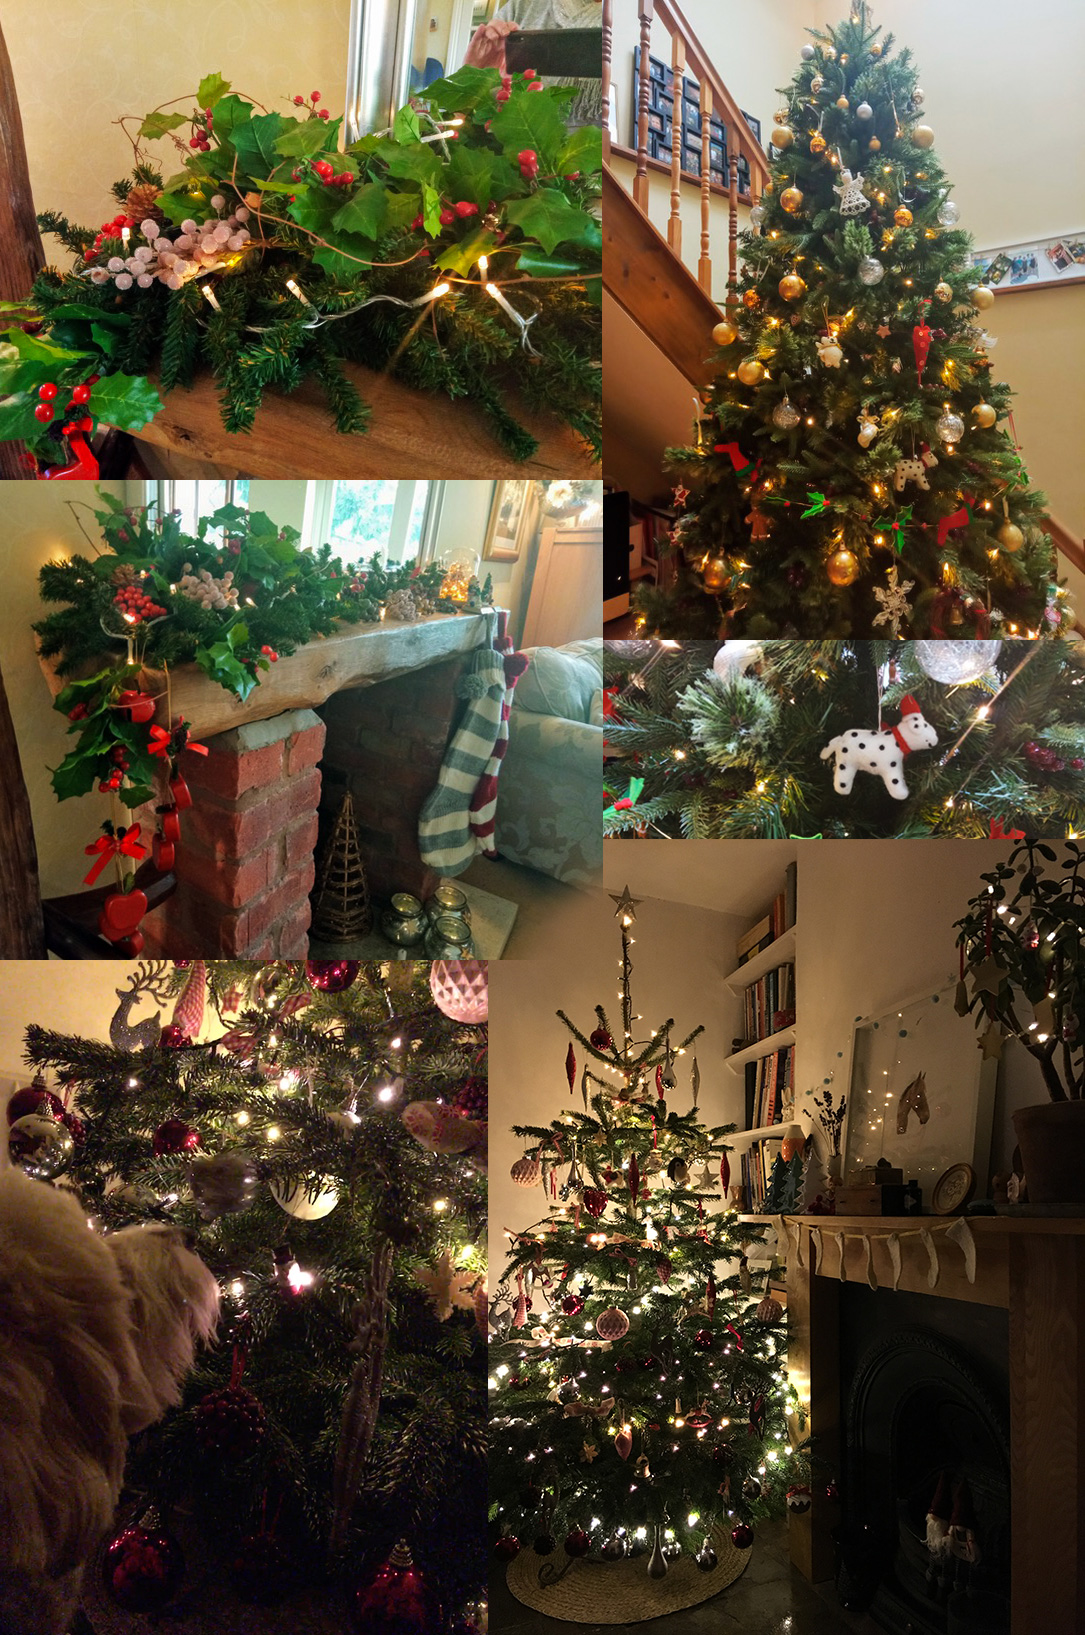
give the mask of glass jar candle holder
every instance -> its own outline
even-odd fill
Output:
[[[432,922],[426,934],[425,951],[429,959],[469,959],[473,953],[470,926],[457,916],[451,915],[440,915]]]
[[[426,936],[427,920],[421,901],[411,893],[398,893],[393,896],[389,905],[381,914],[381,928],[384,935],[389,941],[401,948],[417,947]]]
[[[462,921],[469,927],[471,920],[470,907],[465,893],[447,881],[442,881],[426,902],[425,908],[428,919],[431,925],[441,916],[452,916]]]

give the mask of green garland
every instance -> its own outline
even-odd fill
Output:
[[[601,135],[597,127],[569,130],[564,114],[570,88],[543,88],[531,75],[503,82],[496,70],[465,68],[435,83],[396,115],[393,127],[338,150],[340,123],[310,101],[301,117],[263,110],[214,74],[201,83],[191,115],[157,109],[138,123],[132,175],[113,186],[122,211],[96,234],[50,212],[38,218],[77,258],[72,272],[43,271],[28,302],[0,306],[21,323],[0,336],[0,438],[22,440],[42,464],[62,457],[64,431],[104,423],[138,432],[163,406],[147,375],[156,372],[165,391],[190,384],[207,367],[220,385],[223,423],[230,433],[251,430],[265,390],[293,391],[309,376],[320,381],[338,431],[363,432],[369,413],[341,365],[352,360],[418,388],[481,405],[501,446],[518,460],[532,456],[538,443],[513,415],[506,399],[513,391],[527,407],[561,417],[600,456],[601,230],[594,208],[600,192]],[[143,144],[165,139],[183,153],[183,169],[166,179]]]
[[[148,723],[135,720],[118,702],[122,693],[137,689],[141,673],[194,662],[211,679],[244,700],[277,658],[342,625],[378,621],[392,593],[407,590],[440,608],[463,607],[440,600],[444,571],[439,563],[384,565],[378,556],[356,567],[343,563],[326,544],[313,551],[300,549],[298,530],[278,526],[264,513],[227,505],[199,521],[195,536],[182,531],[177,512],[155,517],[153,507],[125,507],[113,496],[99,495],[106,509],[93,513],[102,528],[103,548],[92,558],[79,555],[46,564],[38,575],[42,597],[47,602],[69,604],[34,624],[41,656],[55,660],[58,675],[76,677],[58,694],[54,707],[69,718],[78,742],[51,776],[58,799],[81,795],[115,777],[118,760],[128,760],[117,795],[130,810],[152,797],[157,762]],[[103,665],[110,632],[127,650]],[[215,607],[195,598],[213,594],[228,605]],[[132,612],[132,597],[144,598]]]

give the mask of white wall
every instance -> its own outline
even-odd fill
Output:
[[[603,1004],[613,1025],[621,1015],[616,996],[621,943],[612,898],[601,890],[584,893],[578,919],[581,935],[567,935],[560,952],[543,961],[502,961],[491,964],[490,1077],[491,1116],[490,1193],[491,1286],[496,1286],[507,1249],[504,1230],[523,1230],[546,1213],[541,1190],[519,1188],[508,1173],[525,1148],[510,1135],[512,1123],[548,1124],[571,1104],[563,1065],[570,1037],[555,1013],[561,1007],[588,1033],[595,1024],[594,1005]],[[673,1016],[679,1038],[703,1022],[706,1031],[696,1044],[702,1084],[700,1100],[706,1119],[725,1123],[741,1116],[741,1081],[722,1065],[742,1020],[737,1000],[721,983],[733,963],[734,942],[746,923],[719,913],[648,899],[638,908],[632,953],[634,1010],[642,1013],[646,1032]],[[680,1058],[678,1106],[687,1106],[690,1056]],[[575,1107],[583,1107],[577,1088]]]
[[[24,1028],[32,1022],[60,1032],[108,1042],[109,1022],[118,1004],[116,989],[125,987],[133,965],[119,961],[80,961],[66,964],[63,979],[37,961],[0,961],[0,1074],[21,1077],[26,1084],[32,1075],[23,1065]],[[152,1014],[154,1007],[146,1004],[135,1013],[135,1021]]]

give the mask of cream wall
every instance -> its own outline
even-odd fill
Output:
[[[80,225],[96,227],[117,211],[109,187],[131,169],[131,148],[115,122],[121,115],[143,115],[162,102],[192,96],[204,75],[219,71],[240,91],[271,108],[283,109],[292,96],[318,90],[335,115],[343,109],[350,0],[325,0],[319,5],[304,5],[295,0],[214,0],[182,10],[164,0],[57,0],[46,13],[35,0],[7,0],[2,20],[23,120],[35,208],[58,210]],[[150,144],[168,174],[176,168],[169,142]],[[45,245],[50,258],[57,252],[55,239]]]
[[[563,1065],[570,1036],[554,1013],[561,1007],[587,1032],[594,1024],[594,1005],[603,1003],[613,1024],[620,1015],[615,979],[621,944],[612,898],[601,890],[584,894],[578,920],[582,935],[567,937],[560,954],[544,961],[503,961],[491,963],[490,1072],[491,1127],[489,1208],[492,1287],[498,1282],[507,1247],[504,1230],[523,1230],[545,1212],[540,1189],[522,1189],[510,1180],[510,1167],[525,1149],[511,1136],[511,1124],[547,1124],[571,1104]],[[673,1016],[680,1037],[702,1022],[706,1031],[697,1044],[705,1118],[725,1122],[734,1116],[737,1079],[722,1066],[741,1018],[737,1001],[721,983],[732,962],[734,943],[746,924],[727,915],[648,898],[638,908],[632,953],[634,1010],[642,1012],[648,1030]],[[679,1059],[679,1106],[687,1105],[689,1056]]]

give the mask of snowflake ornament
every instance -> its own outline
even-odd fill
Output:
[[[914,581],[899,582],[898,566],[895,562],[889,570],[887,587],[874,587],[874,595],[883,610],[872,619],[875,625],[886,624],[890,626],[889,633],[892,639],[899,639],[901,634],[901,623],[911,611],[906,595],[914,588]]]
[[[841,172],[841,184],[834,186],[834,192],[840,195],[840,214],[845,217],[854,217],[862,214],[870,208],[870,201],[862,192],[862,175],[853,177],[851,171],[846,169]]]

